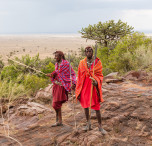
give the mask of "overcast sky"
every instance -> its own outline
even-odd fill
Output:
[[[116,21],[120,19],[124,22],[126,22],[130,25],[134,27],[134,30],[147,33],[152,33],[152,0],[0,0],[0,34],[4,34],[19,33],[19,34],[26,33],[78,33],[82,27],[86,27],[90,24],[97,24],[99,21],[104,22],[112,19]]]

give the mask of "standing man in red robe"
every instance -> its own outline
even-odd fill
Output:
[[[70,65],[68,61],[66,59],[65,61],[65,57],[62,51],[57,51],[53,54],[55,54],[55,58],[56,62],[55,67],[55,71],[53,73],[46,75],[50,77],[53,84],[53,93],[52,91],[53,97],[53,101],[52,105],[55,110],[56,114],[56,123],[51,126],[53,127],[58,126],[62,126],[62,114],[61,110],[62,104],[68,100],[68,93],[69,91],[70,93],[71,89],[74,89],[76,85],[76,75],[73,69]],[[70,77],[70,66],[71,68],[71,79]],[[71,81],[72,79],[72,88],[71,86]]]
[[[99,126],[99,132],[100,130],[102,134],[106,134],[107,133],[102,127],[101,122],[100,103],[101,102],[103,102],[102,93],[102,80],[103,82],[102,66],[101,62],[97,57],[94,61],[93,56],[93,50],[91,47],[87,47],[86,46],[85,51],[86,58],[80,61],[78,69],[78,76],[76,88],[76,98],[80,101],[81,105],[84,109],[85,114],[87,122],[87,124],[85,128],[86,132],[87,130],[91,130],[91,124],[90,120],[89,111],[91,95],[91,86],[93,85],[92,99],[91,104],[91,108],[95,110]],[[93,76],[93,66],[94,68],[94,79]],[[95,60],[95,64],[94,66],[94,62]]]

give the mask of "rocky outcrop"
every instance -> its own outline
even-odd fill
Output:
[[[146,79],[148,77],[148,73],[144,71],[131,71],[127,73],[124,77],[125,78],[128,80],[140,80],[138,81]]]
[[[46,112],[51,112],[51,109],[46,107],[47,106],[42,105],[38,103],[33,102],[29,102],[26,104],[22,105],[17,108],[17,115],[26,116],[35,116],[39,114],[42,114]]]
[[[40,100],[42,102],[46,103],[50,103],[52,100],[52,88],[53,84],[50,84],[49,86],[44,89],[39,90],[36,95],[35,98],[36,100]]]
[[[110,83],[119,83],[124,81],[124,78],[120,76],[118,72],[114,72],[109,74],[103,78],[103,82]]]
[[[83,145],[90,146],[92,145],[97,146],[134,146],[141,145],[148,146],[152,144],[152,91],[151,92],[152,86],[147,86],[144,84],[137,84],[137,82],[131,81],[125,81],[120,83],[114,84],[116,83],[103,84],[103,88],[104,90],[103,95],[104,101],[101,105],[102,124],[104,129],[109,133],[104,136],[98,131],[98,124],[95,113],[92,109],[91,118],[92,130],[86,132],[82,130],[86,123],[84,112],[79,103],[73,105],[72,99],[67,102],[68,103],[63,104],[62,110],[63,120],[63,126],[59,127],[50,127],[55,121],[55,113],[51,106],[43,103],[43,105],[31,102],[24,103],[17,105],[10,109],[9,113],[10,117],[9,123],[10,131],[10,136],[14,137],[24,145],[29,146],[33,146],[38,145],[43,146],[52,145],[67,146],[76,145],[85,146]],[[5,137],[2,123],[0,126],[0,145],[16,145],[18,144],[14,141]],[[73,106],[75,106],[75,115],[76,119],[77,129],[75,127],[74,114],[73,110]],[[8,112],[4,115],[5,123],[7,123],[7,118]],[[0,117],[0,123],[2,121]]]

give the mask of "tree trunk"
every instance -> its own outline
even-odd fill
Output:
[[[104,41],[104,46],[107,47],[108,47],[108,42],[106,41]]]

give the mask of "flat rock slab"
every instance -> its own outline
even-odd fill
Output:
[[[56,145],[67,146],[75,145],[86,146],[92,145],[99,146],[99,145],[108,146],[114,145],[127,146],[143,145],[147,146],[152,144],[152,109],[151,111],[152,103],[152,91],[151,93],[152,86],[143,86],[132,81],[127,81],[119,83],[115,84],[116,83],[103,84],[104,93],[103,91],[104,102],[101,105],[101,110],[102,122],[103,128],[109,133],[104,137],[98,130],[98,123],[96,117],[96,112],[91,109],[91,118],[92,130],[86,132],[82,130],[86,123],[84,112],[79,102],[76,104],[75,102],[75,115],[76,119],[77,129],[75,129],[75,125],[73,109],[73,103],[71,99],[63,105],[62,110],[63,122],[63,126],[51,127],[51,126],[55,121],[55,113],[51,106],[44,104],[40,104],[33,102],[28,102],[25,104],[20,104],[10,109],[10,119],[9,123],[10,131],[10,136],[16,139],[22,143],[22,145],[31,146],[41,145],[44,146]],[[4,129],[4,125],[0,124],[0,145],[17,145],[17,142],[5,137]],[[8,124],[7,117],[8,111],[4,116],[6,125]],[[2,122],[1,118],[0,122]]]

